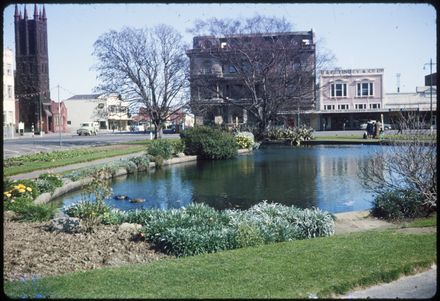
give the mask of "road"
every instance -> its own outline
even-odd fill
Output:
[[[141,132],[101,132],[96,136],[80,136],[72,134],[67,134],[63,133],[61,136],[57,133],[46,134],[42,136],[35,135],[34,137],[29,133],[25,133],[25,135],[3,140],[3,154],[4,158],[23,155],[32,153],[41,152],[61,150],[91,146],[107,145],[136,140],[149,139],[151,135]],[[345,131],[317,131],[313,133],[315,137],[326,136],[339,136],[354,135],[362,138],[364,131],[362,130],[347,130]],[[178,138],[180,134],[172,134],[164,133],[164,138]],[[395,134],[395,130],[386,131],[386,134]]]
[[[27,133],[23,136],[16,136],[15,138],[3,140],[3,154],[4,158],[29,154],[39,152],[47,152],[92,146],[96,146],[113,144],[137,140],[150,139],[150,135],[139,132],[106,132],[102,132],[95,136],[81,136],[63,133],[60,139],[60,135],[56,133],[46,134],[42,136],[37,135],[33,136]],[[180,134],[164,134],[164,138],[178,138]]]

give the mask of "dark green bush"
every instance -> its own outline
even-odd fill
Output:
[[[373,206],[370,211],[373,216],[380,218],[391,220],[400,220],[406,218],[412,218],[426,216],[426,212],[423,206],[423,199],[420,194],[413,190],[392,190],[376,196],[373,202]]]
[[[185,154],[190,155],[197,155],[204,159],[230,159],[237,155],[237,147],[234,136],[227,132],[222,131],[218,129],[202,126],[186,130],[181,133],[181,138],[185,145]]]
[[[154,140],[148,144],[147,149],[147,153],[154,157],[159,156],[160,156],[166,160],[171,158],[174,152],[174,147],[172,143],[170,141],[166,140]]]

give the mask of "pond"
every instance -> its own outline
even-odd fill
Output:
[[[133,174],[112,179],[113,196],[105,202],[112,207],[127,210],[145,208],[159,208],[164,209],[185,207],[192,202],[203,202],[217,209],[233,208],[246,209],[264,200],[302,208],[316,207],[335,213],[370,209],[373,194],[364,189],[358,176],[359,166],[372,158],[375,149],[387,146],[355,145],[318,145],[309,147],[269,146],[263,147],[249,154],[241,155],[232,160],[218,161],[197,161],[168,166],[154,172]],[[68,206],[80,200],[82,196],[80,190],[64,195],[59,201],[64,206]],[[142,203],[132,203],[127,200],[115,200],[114,195],[126,195],[132,198],[141,198],[146,200]]]

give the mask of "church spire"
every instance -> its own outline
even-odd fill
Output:
[[[18,9],[18,5],[16,4],[15,4],[15,15],[14,13],[15,20],[17,20],[21,17],[20,16]]]
[[[43,11],[42,18],[44,21],[47,20],[46,15],[45,7],[43,3]]]
[[[34,5],[34,19],[37,20],[38,18],[38,8],[36,2]]]

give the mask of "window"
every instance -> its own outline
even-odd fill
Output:
[[[355,104],[355,109],[367,109],[367,104]]]
[[[324,110],[334,110],[335,109],[335,105],[324,105]]]
[[[209,61],[204,61],[202,65],[202,67],[200,71],[201,74],[211,74],[211,62]]]
[[[8,98],[11,99],[12,97],[12,87],[13,86],[9,85],[7,87]]]
[[[348,86],[344,83],[338,82],[331,84],[331,97],[346,97],[347,95],[347,90],[346,86]]]
[[[231,73],[236,73],[237,72],[236,68],[232,65],[229,65],[228,68],[228,72]]]
[[[347,104],[341,104],[339,105],[338,106],[338,110],[348,110],[349,109],[349,105]]]
[[[67,122],[68,125],[71,125],[71,121],[69,119]]]
[[[301,62],[299,58],[294,58],[292,66],[294,71],[298,71],[301,70]]]
[[[373,96],[374,94],[373,83],[369,82],[360,82],[362,83],[357,83],[357,95],[358,97]]]
[[[374,104],[370,104],[370,109],[380,109],[380,104],[378,103],[372,103]]]
[[[11,76],[12,74],[12,65],[10,64],[6,64],[6,70],[7,68],[6,72],[8,76]]]

